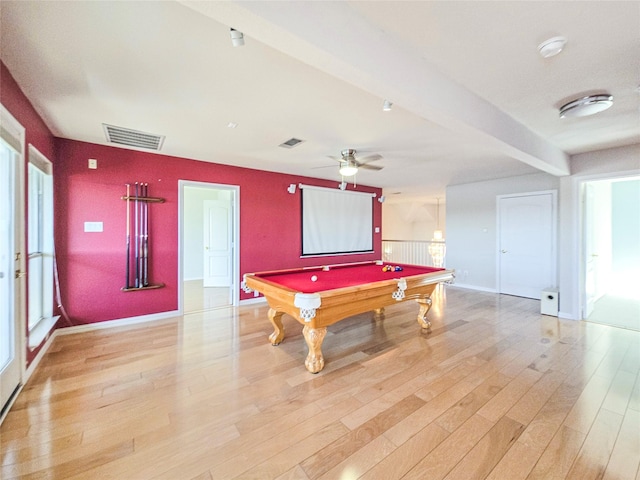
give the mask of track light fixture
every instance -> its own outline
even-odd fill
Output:
[[[391,111],[393,103],[388,100],[385,99],[383,103],[383,105],[382,110],[386,112]]]
[[[242,32],[238,31],[233,28],[230,28],[230,35],[233,47],[243,46],[244,44],[244,37]]]

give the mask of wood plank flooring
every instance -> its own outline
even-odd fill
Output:
[[[306,349],[299,324],[285,315],[286,340],[276,348],[269,344],[270,325],[265,304],[212,310],[146,325],[58,336],[0,427],[1,479],[386,479],[581,479],[640,480],[640,333],[594,323],[567,321],[539,314],[539,301],[439,286],[429,317],[433,325],[431,333],[421,331],[416,321],[418,306],[410,301],[387,308],[383,320],[366,313],[332,325],[322,347],[327,366],[315,376],[304,368]]]

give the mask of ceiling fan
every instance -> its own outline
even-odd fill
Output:
[[[330,157],[340,162],[339,172],[344,177],[349,177],[355,175],[359,168],[373,170],[380,170],[385,167],[380,166],[370,165],[369,163],[384,158],[378,154],[370,155],[359,161],[355,158],[356,150],[354,149],[345,149],[341,151],[341,157]]]

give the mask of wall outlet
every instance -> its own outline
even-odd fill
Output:
[[[88,162],[88,168],[91,169],[97,169],[97,159],[89,159]]]

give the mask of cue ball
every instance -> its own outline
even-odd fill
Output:
[[[316,282],[318,278],[316,275],[314,275],[311,277],[311,281],[313,282]]]

